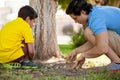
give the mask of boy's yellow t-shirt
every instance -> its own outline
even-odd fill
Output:
[[[10,22],[9,22],[5,25],[3,27],[0,31],[0,63],[4,63],[12,61],[19,58],[20,57],[24,55],[22,48],[23,45],[22,42],[24,39],[25,43],[33,43],[34,41],[33,35],[32,34],[32,30],[27,22],[23,20],[24,19],[18,17],[18,18]]]

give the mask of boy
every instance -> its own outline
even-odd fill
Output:
[[[3,26],[0,32],[0,63],[5,63],[16,62],[21,63],[21,66],[24,67],[36,67],[36,66],[33,62],[29,61],[32,60],[34,55],[34,50],[33,46],[34,40],[32,33],[32,29],[31,29],[33,25],[35,22],[35,20],[38,16],[34,9],[32,7],[28,6],[24,6],[19,10],[18,14],[18,18],[17,18],[14,20],[9,22]]]
[[[120,15],[120,9],[115,7],[105,6],[94,6],[94,7],[85,0],[72,0],[67,9],[66,12],[69,15],[75,20],[75,22],[85,25],[87,25],[87,27],[85,29],[84,34],[87,40],[87,42],[81,46],[73,50],[69,56],[68,55],[68,60],[73,61],[76,59],[76,55],[79,53],[82,53],[80,57],[76,60],[76,62],[73,66],[73,68],[76,68],[79,64],[81,68],[85,61],[85,58],[95,58],[100,56],[104,54],[111,60],[111,63],[105,67],[111,68],[109,69],[114,70],[119,70],[120,68],[120,44],[119,46],[120,40],[120,19],[119,21]]]

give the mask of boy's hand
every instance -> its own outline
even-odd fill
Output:
[[[73,50],[67,58],[69,61],[75,61],[76,59],[77,54],[75,50]]]
[[[73,64],[73,69],[75,69],[79,66],[81,68],[85,61],[85,58],[81,56],[76,60],[76,61],[74,65]]]

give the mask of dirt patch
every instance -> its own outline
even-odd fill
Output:
[[[42,71],[43,75],[54,75],[58,74],[56,75],[70,76],[76,77],[77,76],[82,76],[88,74],[92,71],[94,70],[95,71],[99,71],[97,69],[93,68],[87,68],[89,69],[85,68],[72,69],[72,67],[74,63],[59,62],[51,63],[40,63],[40,61],[34,61],[40,66],[41,64],[44,68]]]

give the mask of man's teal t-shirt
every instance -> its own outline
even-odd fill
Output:
[[[98,33],[105,32],[107,30],[111,30],[117,32],[120,36],[120,9],[116,7],[104,6],[94,6],[89,14],[88,19],[88,20],[87,24],[95,35],[100,34]]]

